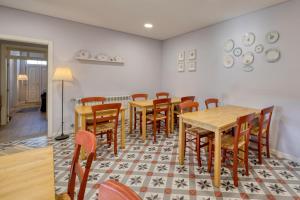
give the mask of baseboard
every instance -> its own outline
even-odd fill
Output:
[[[298,158],[292,155],[285,153],[279,151],[275,149],[270,149],[271,153],[276,155],[278,158],[282,158],[287,159],[298,162],[300,162],[300,158]]]

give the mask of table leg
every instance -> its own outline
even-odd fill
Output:
[[[132,133],[133,117],[133,107],[130,103],[129,105],[129,133]]]
[[[171,127],[171,131],[169,132],[173,133],[174,131],[174,108],[175,108],[174,104],[171,104],[171,126],[168,127]]]
[[[125,147],[125,110],[122,110],[121,113],[121,149],[124,149]]]
[[[185,145],[185,139],[186,141],[185,136],[185,123],[184,125],[183,121],[181,117],[179,117],[179,138],[178,142],[179,150],[179,164],[183,165],[184,163],[184,159],[185,155],[184,151]]]
[[[214,183],[215,187],[220,187],[221,168],[221,133],[220,131],[216,131],[215,134],[215,142],[214,159]]]
[[[78,117],[79,119],[78,114],[79,113],[75,112],[75,116],[74,127],[74,134],[76,134],[78,130]]]
[[[142,110],[142,138],[144,143],[146,139],[146,122],[147,124],[146,119],[146,111],[147,111],[146,107],[143,107]]]

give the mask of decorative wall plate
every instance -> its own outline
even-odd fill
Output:
[[[231,52],[234,47],[234,45],[235,45],[233,40],[231,39],[229,40],[227,40],[224,45],[224,51],[227,52]]]
[[[234,49],[233,52],[234,56],[238,57],[241,56],[242,52],[242,49],[239,47],[238,47]]]
[[[248,65],[247,66],[252,64],[254,61],[254,54],[251,52],[247,52],[247,53],[243,55],[242,61],[244,65]]]
[[[189,50],[187,55],[187,59],[189,60],[193,60],[196,59],[196,49],[191,49],[193,50]]]
[[[255,52],[259,54],[263,52],[264,50],[264,46],[261,44],[257,45],[255,47]]]
[[[178,65],[178,72],[184,72],[185,71],[185,67],[184,62],[179,62]]]
[[[188,63],[187,64],[188,70],[189,72],[193,72],[196,71],[196,62],[190,62]]]
[[[91,57],[91,53],[89,51],[85,50],[81,49],[83,50],[78,51],[76,55],[77,58],[86,59],[92,58]]]
[[[248,72],[252,72],[254,69],[254,67],[250,65],[248,66],[243,66],[243,71]]]
[[[253,45],[255,41],[255,34],[251,32],[247,32],[249,33],[245,33],[242,37],[242,43],[246,46],[248,47]]]
[[[279,39],[280,35],[279,36],[279,32],[275,31],[271,31],[267,33],[266,36],[266,41],[270,44],[276,43]]]
[[[96,60],[101,61],[109,61],[109,57],[107,55],[101,54],[97,54],[95,57]]]
[[[184,61],[185,59],[185,52],[183,51],[179,53],[178,54],[178,61]]]
[[[124,59],[120,56],[115,56],[115,61],[118,62],[124,62]]]
[[[225,68],[229,68],[233,67],[234,63],[234,59],[233,56],[229,55],[226,55],[225,57],[224,55],[223,62]]]
[[[279,50],[277,49],[268,49],[265,53],[266,58],[267,62],[273,63],[278,61],[280,58],[281,54]]]

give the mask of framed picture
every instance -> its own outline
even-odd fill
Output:
[[[193,49],[188,51],[188,55],[187,56],[188,60],[195,60],[196,58],[196,49]]]
[[[184,72],[185,71],[185,67],[184,62],[178,62],[178,72]]]
[[[189,62],[188,61],[187,66],[189,72],[193,72],[196,71],[196,62]]]
[[[185,52],[183,51],[179,53],[178,54],[178,61],[184,61],[185,59]]]

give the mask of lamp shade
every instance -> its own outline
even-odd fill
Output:
[[[18,74],[17,76],[17,80],[24,81],[24,80],[28,80],[28,76],[25,74]]]
[[[70,81],[74,78],[72,78],[72,73],[70,68],[64,67],[58,67],[60,68],[56,68],[53,76],[53,80],[57,80]]]

